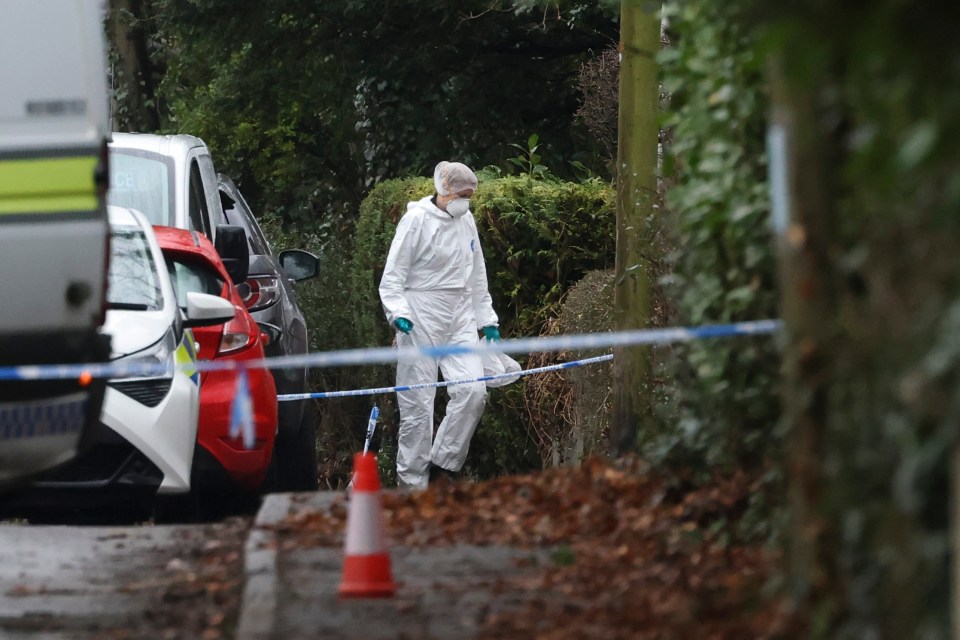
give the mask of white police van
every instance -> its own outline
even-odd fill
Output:
[[[100,331],[105,318],[109,227],[104,203],[108,180],[106,145],[110,131],[106,49],[102,23],[105,8],[101,0],[0,0],[0,262],[5,276],[0,282],[0,366],[98,362],[110,358],[109,340]],[[0,375],[0,487],[73,458],[81,446],[88,428],[100,418],[105,381],[81,375],[71,379],[21,380]]]

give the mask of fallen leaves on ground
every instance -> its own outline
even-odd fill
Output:
[[[716,640],[775,637],[780,620],[777,601],[764,593],[777,561],[759,545],[730,543],[731,525],[741,516],[757,483],[741,472],[695,487],[651,475],[637,460],[603,461],[595,458],[578,467],[548,470],[530,475],[505,477],[478,483],[457,482],[414,493],[385,492],[382,499],[387,534],[394,545],[423,546],[465,544],[552,549],[553,564],[510,586],[527,594],[522,607],[490,614],[482,637],[583,638],[707,638]],[[343,545],[348,508],[345,496],[326,511],[304,511],[289,517],[277,527],[280,544],[287,548]]]

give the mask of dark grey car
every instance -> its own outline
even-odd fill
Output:
[[[319,261],[315,255],[301,250],[285,250],[274,256],[249,206],[232,180],[222,174],[217,177],[223,210],[229,224],[243,226],[246,230],[250,253],[248,279],[240,288],[249,311],[270,339],[265,349],[267,357],[306,354],[309,347],[306,322],[297,302],[294,283],[315,277],[318,273]],[[284,401],[279,403],[279,424],[273,459],[272,479],[274,488],[279,491],[313,491],[318,487],[317,476],[316,429],[312,400],[302,401]],[[272,369],[278,394],[308,393],[307,367]]]

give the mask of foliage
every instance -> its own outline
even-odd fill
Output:
[[[537,134],[533,134],[528,138],[526,147],[513,142],[510,146],[516,149],[520,152],[518,156],[507,159],[509,163],[520,169],[520,172],[535,178],[538,177],[544,177],[548,170],[546,166],[540,163],[542,158],[540,152],[539,137]]]
[[[104,15],[104,28],[109,54],[109,73],[111,85],[111,119],[116,131],[155,131],[159,124],[159,114],[156,91],[158,77],[149,53],[149,21],[144,18],[145,7],[137,0],[112,0],[108,3],[110,8]]]
[[[607,442],[607,432],[610,423],[611,407],[612,363],[599,363],[570,369],[565,372],[572,386],[572,419],[571,430],[566,439],[567,459],[578,462],[590,457],[608,453]],[[614,287],[614,270],[590,271],[568,291],[559,315],[560,330],[566,334],[580,334],[611,331],[613,327]],[[578,351],[569,355],[570,359],[581,359],[590,357],[597,354]]]
[[[619,106],[619,51],[612,47],[605,50],[595,57],[583,63],[578,76],[578,86],[582,96],[580,105],[576,113],[577,120],[586,127],[598,149],[597,154],[609,165],[607,171],[612,174],[617,153]]]
[[[616,41],[616,12],[586,0],[547,2],[542,12],[532,10],[536,3],[508,0],[427,3],[407,0],[386,3],[358,0],[345,3],[306,1],[147,0],[154,58],[165,70],[158,93],[165,117],[163,128],[200,135],[210,145],[222,169],[244,184],[248,200],[288,221],[330,236],[348,233],[365,193],[380,180],[425,172],[442,159],[458,159],[476,167],[494,163],[505,168],[510,151],[505,141],[523,138],[537,130],[558,158],[574,158],[582,144],[571,126],[576,105],[573,77],[580,63],[596,49]]]
[[[764,146],[765,100],[763,93],[761,59],[745,29],[737,25],[738,5],[701,1],[666,3],[664,13],[669,29],[659,59],[662,71],[664,157],[660,196],[665,214],[648,222],[648,277],[656,284],[650,326],[687,325],[777,317],[772,246],[767,224],[768,211]],[[765,457],[779,450],[778,440],[767,436],[779,410],[775,388],[779,361],[775,343],[766,338],[694,344],[655,350],[657,361],[651,381],[655,415],[653,425],[640,435],[641,451],[652,463],[691,465],[703,471],[712,466],[765,465]],[[608,50],[582,67],[578,84],[583,96],[578,117],[604,146],[612,163],[616,153],[618,52]]]
[[[580,464],[589,457],[609,454],[608,433],[611,417],[611,402],[612,363],[604,362],[541,373],[526,379],[524,387],[524,410],[527,416],[528,428],[535,438],[543,467]],[[612,330],[614,270],[589,271],[582,279],[569,288],[560,307],[558,316],[546,324],[544,335],[606,332]],[[566,351],[555,353],[531,354],[526,362],[529,369],[594,357],[596,352]]]
[[[660,280],[665,292],[675,303],[675,323],[682,325],[735,322],[778,316],[772,244],[767,221],[769,212],[764,145],[765,102],[761,60],[746,32],[736,21],[738,4],[699,0],[664,5],[670,26],[670,44],[660,52],[664,90],[669,100],[663,123],[670,133],[662,170],[667,181],[668,235],[674,249],[668,256],[668,273]],[[663,427],[640,435],[642,451],[651,461],[669,461],[697,466],[756,467],[780,450],[773,429],[779,410],[776,394],[779,360],[775,344],[769,337],[693,343],[660,351],[659,375],[669,381],[657,410]]]
[[[485,184],[475,197],[478,228],[483,242],[491,291],[498,312],[513,336],[539,335],[546,319],[556,314],[563,293],[590,270],[612,266],[615,242],[614,192],[609,186],[598,178],[577,182],[533,180],[527,175],[505,177]]]
[[[471,443],[470,452],[463,473],[471,477],[481,479],[527,472],[541,468],[541,461],[527,425],[524,420],[522,396],[526,378],[511,385],[490,390],[483,417]],[[522,365],[524,359],[518,358]]]

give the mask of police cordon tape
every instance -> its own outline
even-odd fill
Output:
[[[513,339],[507,339],[497,342],[480,341],[474,344],[452,344],[429,347],[380,347],[311,353],[294,356],[281,356],[247,361],[203,360],[196,363],[196,371],[214,371],[256,369],[278,369],[300,367],[325,367],[381,364],[425,358],[440,358],[448,355],[497,351],[509,354],[523,354],[669,344],[714,338],[757,335],[774,333],[782,329],[782,320],[771,319],[727,324],[719,324],[688,328],[647,329],[628,331]],[[15,380],[40,380],[82,378],[125,378],[170,375],[173,369],[169,364],[118,361],[109,363],[5,366],[0,368],[0,381]]]
[[[556,370],[564,369],[612,360],[614,354],[605,355],[514,372],[484,376],[473,378],[408,385],[329,392],[320,392],[297,394],[278,394],[278,401],[288,401],[312,399],[322,399],[380,394],[434,387],[444,387],[472,383],[514,378]]]

